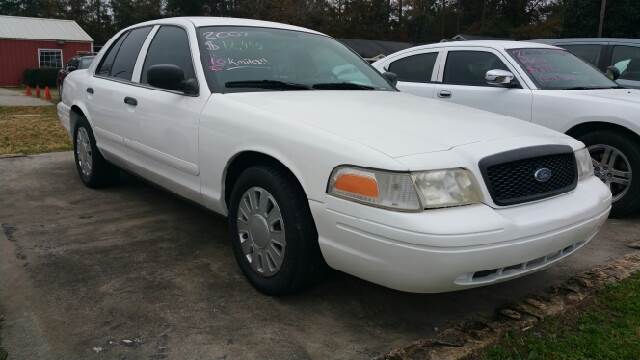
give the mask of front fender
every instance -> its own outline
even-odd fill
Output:
[[[561,132],[566,133],[577,126],[591,123],[610,124],[620,126],[625,128],[631,131],[640,136],[640,123],[628,120],[624,118],[612,116],[581,116],[583,117],[578,117],[567,122],[560,130]]]

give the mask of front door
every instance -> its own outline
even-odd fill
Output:
[[[136,80],[140,84],[130,96],[136,100],[135,110],[138,115],[140,129],[140,136],[137,142],[131,144],[132,148],[146,158],[144,166],[151,174],[152,178],[178,192],[189,190],[184,195],[188,197],[199,193],[198,129],[199,123],[199,115],[208,98],[208,91],[200,91],[198,95],[188,95],[181,91],[156,88],[148,83],[147,72],[151,66],[161,64],[175,64],[184,71],[185,79],[196,79],[192,53],[188,35],[184,28],[174,25],[161,25],[149,43]],[[172,186],[179,185],[177,189]]]
[[[445,65],[440,70],[439,78],[440,82],[435,90],[435,97],[441,100],[468,106],[504,115],[511,116],[531,122],[532,93],[518,78],[517,73],[513,67],[507,65],[500,54],[492,49],[463,47],[457,48],[447,48],[445,56]],[[520,84],[518,87],[512,88],[490,85],[485,80],[486,71],[495,70],[506,70],[514,73]]]

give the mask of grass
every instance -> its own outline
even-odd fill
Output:
[[[72,146],[65,129],[61,126],[57,117],[55,106],[46,106],[42,107],[0,107],[0,155],[13,154],[34,154],[39,153],[70,150]]]
[[[564,359],[568,360],[589,359],[640,359],[640,274],[636,274],[622,282],[608,287],[599,292],[589,304],[575,312],[543,321],[539,325],[525,333],[508,333],[498,344],[486,350],[479,358],[489,360],[516,359]]]

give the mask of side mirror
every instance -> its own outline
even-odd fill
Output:
[[[381,75],[394,87],[396,87],[398,81],[398,77],[396,73],[390,72],[386,71],[388,72],[385,72]]]
[[[514,74],[509,71],[496,69],[487,71],[485,78],[486,82],[490,85],[500,86],[507,87],[511,87],[516,84]]]
[[[194,78],[190,78],[183,81],[183,90],[184,94],[189,95],[198,95],[199,91],[198,81]]]
[[[198,93],[197,82],[195,79],[189,79],[185,80],[184,76],[184,72],[179,66],[172,64],[157,64],[151,66],[147,71],[147,81],[149,85],[159,88],[169,90],[182,91],[186,94],[190,95],[194,95]]]
[[[71,72],[76,70],[77,68],[75,66],[69,65],[66,70],[68,71],[66,72]]]
[[[620,70],[616,67],[612,65],[613,66],[608,66],[606,69],[606,75],[609,79],[614,81],[618,79],[619,78],[621,74]]]

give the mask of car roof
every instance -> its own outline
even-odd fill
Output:
[[[619,43],[623,43],[640,44],[640,39],[622,38],[560,38],[556,39],[537,39],[527,40],[533,42],[537,42],[547,44],[563,44],[580,43],[601,44],[605,44],[613,42]]]
[[[457,41],[445,41],[437,43],[415,46],[395,53],[388,56],[411,52],[418,50],[426,50],[435,48],[452,47],[486,47],[496,49],[507,49],[530,48],[539,48],[560,49],[557,47],[540,43],[508,40],[464,40],[460,41],[456,40]],[[390,57],[387,57],[379,61],[383,61]]]
[[[173,24],[192,25],[196,27],[211,26],[237,26],[256,27],[271,28],[306,32],[315,34],[326,35],[313,30],[297,26],[274,22],[241,18],[225,17],[173,17],[149,21],[133,25],[125,30],[132,28],[143,26],[167,24]]]

